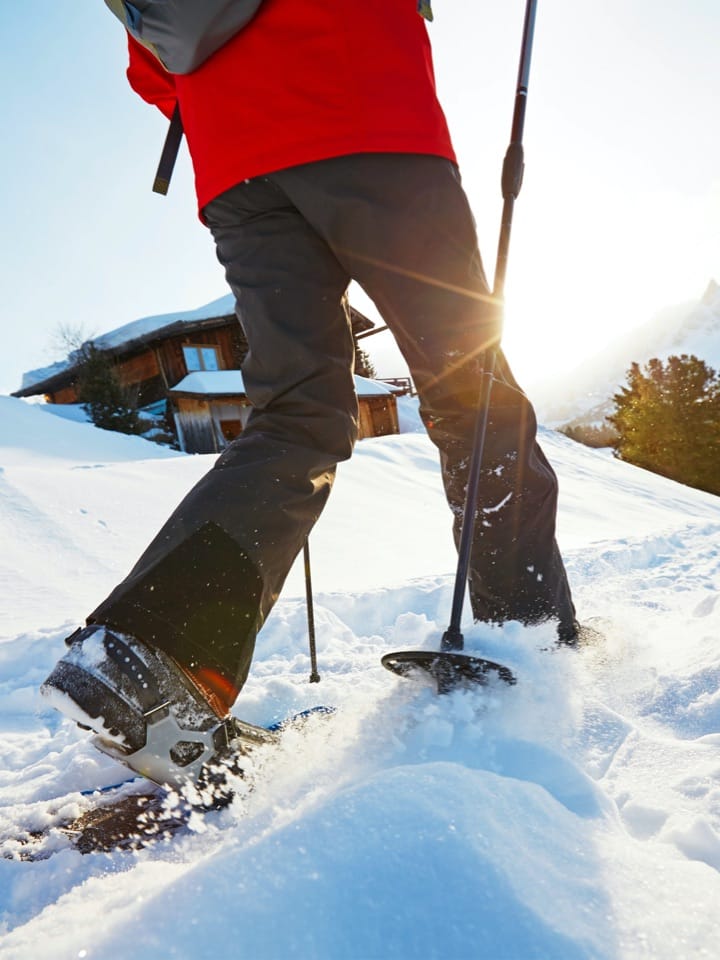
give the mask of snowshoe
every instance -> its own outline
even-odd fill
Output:
[[[99,749],[155,783],[178,789],[196,787],[205,806],[219,806],[230,801],[233,792],[228,784],[228,774],[240,775],[244,739],[273,739],[271,732],[243,724],[228,714],[219,716],[200,689],[170,656],[130,636],[101,625],[92,625],[79,630],[68,639],[69,648],[41,687],[41,693],[54,708],[94,733],[93,744]]]

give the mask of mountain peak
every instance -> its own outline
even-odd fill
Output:
[[[702,304],[709,307],[720,306],[720,287],[713,277],[711,278],[707,288],[701,300]]]
[[[538,385],[533,398],[541,420],[548,425],[598,423],[612,408],[612,396],[622,383],[632,362],[644,364],[653,356],[665,360],[671,355],[695,355],[714,369],[720,368],[720,285],[712,278],[701,300],[667,307],[643,325],[632,329],[566,374],[560,384]]]

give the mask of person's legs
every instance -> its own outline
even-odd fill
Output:
[[[337,462],[350,456],[357,434],[357,403],[352,376],[353,342],[343,299],[351,275],[369,292],[393,332],[414,376],[428,433],[439,449],[446,492],[459,532],[479,394],[479,368],[484,348],[499,340],[499,311],[490,298],[477,248],[473,220],[454,165],[437,157],[386,154],[350,156],[291,169],[235,186],[205,210],[251,349],[242,370],[254,409],[245,430],[176,509],[124,581],[94,611],[64,660],[76,677],[84,672],[83,643],[94,649],[93,671],[103,648],[109,654],[94,680],[115,684],[122,699],[132,686],[132,709],[146,717],[139,674],[154,662],[154,651],[169,655],[204,691],[216,715],[226,713],[246,679],[258,630],[275,602],[290,567],[328,498]],[[574,630],[574,612],[564,568],[554,539],[557,479],[537,444],[535,415],[500,353],[493,395],[471,561],[471,597],[475,618],[495,622],[517,619],[528,624],[556,616],[567,640]],[[69,693],[62,668],[49,686],[62,695]],[[131,650],[132,658],[113,658],[117,642]]]
[[[330,494],[336,463],[350,456],[357,434],[357,406],[352,375],[353,341],[343,296],[350,279],[329,249],[273,182],[262,178],[240,184],[208,205],[204,212],[238,305],[238,312],[251,350],[242,368],[246,392],[254,407],[244,432],[218,459],[213,469],[190,491],[138,561],[131,573],[91,615],[90,620],[134,635],[165,652],[196,673],[217,671],[229,685],[227,698],[231,703],[247,677],[256,635],[278,595],[289,570]]]
[[[263,178],[241,184],[211,203],[205,211],[251,348],[243,368],[246,392],[254,407],[244,431],[174,511],[129,575],[68,640],[69,648],[40,689],[51,705],[96,733],[95,745],[158,783],[199,784],[204,803],[226,803],[232,794],[222,768],[235,755],[242,733],[228,712],[248,674],[257,632],[275,601],[292,563],[328,498],[337,462],[350,456],[357,434],[357,402],[352,374],[353,342],[344,296],[350,278],[330,250],[276,185]]]
[[[474,222],[455,166],[443,159],[429,156],[372,154],[349,156],[289,169],[271,176],[328,244],[348,274],[358,281],[375,302],[409,364],[421,401],[421,412],[430,437],[440,449],[443,479],[458,535],[462,521],[468,470],[480,391],[480,365],[484,348],[497,342],[500,330],[500,309],[491,299],[478,250]],[[575,629],[574,610],[564,568],[555,540],[557,479],[536,441],[536,421],[532,406],[513,378],[506,360],[500,351],[493,388],[471,564],[470,591],[475,619],[500,623],[514,618],[527,624],[558,617],[560,638],[571,640]]]

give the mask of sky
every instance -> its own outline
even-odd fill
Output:
[[[711,277],[720,278],[720,125],[716,120],[720,89],[717,49],[720,11],[715,0],[687,0],[682,6],[625,0],[539,0],[525,132],[526,177],[515,210],[506,292],[505,348],[522,383],[558,376],[624,330],[645,322],[662,306],[700,299]],[[165,132],[165,120],[131,93],[124,77],[126,55],[123,31],[101,1],[57,4],[47,0],[28,0],[3,12],[0,82],[3,93],[4,134],[0,162],[3,231],[0,243],[0,329],[5,347],[0,353],[0,394],[18,389],[23,372],[59,359],[58,330],[65,328],[94,336],[146,315],[193,309],[227,292],[209,234],[197,219],[189,157],[183,152],[168,198],[157,197],[150,188]],[[487,271],[492,277],[501,211],[500,170],[510,131],[525,3],[521,0],[499,3],[434,0],[435,20],[430,26],[439,92],[450,124]],[[382,377],[406,372],[387,332],[363,341]],[[354,287],[350,297],[358,308],[379,319],[373,305]],[[363,69],[372,69],[366,50],[358,52]]]

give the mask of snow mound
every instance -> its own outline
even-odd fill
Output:
[[[0,466],[21,465],[31,461],[54,460],[83,464],[95,461],[109,462],[132,461],[178,456],[177,452],[162,448],[141,438],[98,429],[90,424],[61,417],[51,418],[44,413],[43,405],[0,395]]]
[[[541,440],[562,482],[559,534],[580,614],[605,638],[593,648],[553,651],[554,628],[463,624],[467,650],[509,664],[519,682],[438,696],[431,687],[387,674],[379,657],[392,648],[436,649],[450,613],[454,558],[435,449],[419,432],[365,441],[341,468],[333,496],[311,539],[320,684],[311,684],[302,565],[294,567],[283,595],[259,637],[251,676],[235,708],[240,717],[264,725],[320,703],[336,709],[286,733],[279,748],[259,753],[248,767],[253,788],[225,810],[195,820],[186,834],[136,853],[79,855],[54,827],[90,804],[81,791],[122,780],[125,769],[93,749],[85,734],[43,706],[37,689],[63,650],[63,639],[127,570],[174,502],[212,465],[214,457],[185,457],[86,425],[57,421],[19,401],[2,399],[0,438],[0,589],[5,600],[0,637],[0,958],[26,960],[75,957],[302,960],[529,960],[669,960],[714,955],[720,938],[720,815],[718,801],[720,758],[720,501],[542,431]],[[22,832],[49,829],[42,861],[22,862]]]

